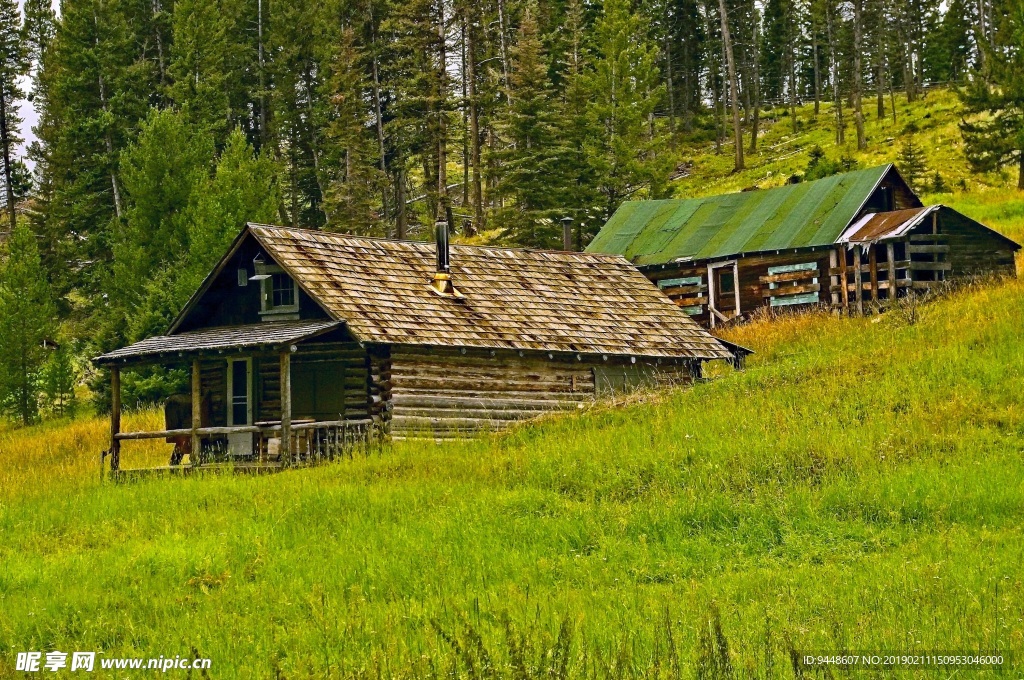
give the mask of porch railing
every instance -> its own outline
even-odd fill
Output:
[[[159,439],[180,441],[175,445],[181,447],[185,442],[199,441],[199,451],[188,450],[189,464],[182,467],[229,463],[252,466],[283,467],[294,465],[311,465],[344,457],[351,457],[359,447],[368,448],[380,439],[379,426],[371,419],[290,423],[288,446],[281,446],[282,434],[285,428],[282,424],[220,427],[208,427],[139,432],[118,432],[112,436],[116,442]],[[253,445],[251,453],[233,454],[223,444],[226,437],[233,434],[253,434]],[[111,471],[119,471],[120,464],[119,457],[111,459]]]

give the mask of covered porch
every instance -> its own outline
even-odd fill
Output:
[[[291,466],[313,464],[351,453],[355,447],[370,445],[382,432],[383,402],[374,396],[372,354],[348,335],[342,323],[328,320],[275,322],[212,328],[150,339],[99,357],[96,362],[110,371],[111,403],[110,445],[102,457],[109,458],[109,476],[117,480],[150,473],[186,474],[200,469],[255,473],[278,471]],[[122,431],[122,373],[152,365],[188,370],[189,390],[172,396],[164,403],[164,430]],[[162,440],[167,444],[167,465],[155,467],[133,467],[126,452],[132,442]]]

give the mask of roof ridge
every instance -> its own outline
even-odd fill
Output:
[[[559,255],[557,256],[615,260],[625,259],[622,255],[581,251],[568,251],[553,249],[508,246],[496,244],[466,244],[452,242],[449,247],[463,249],[500,250],[509,251]],[[327,231],[302,227],[294,227],[248,222],[247,227],[276,230],[299,231],[307,233],[322,235],[334,238],[412,245],[417,246],[432,247],[434,242],[408,239],[398,239],[376,236],[367,236]]]

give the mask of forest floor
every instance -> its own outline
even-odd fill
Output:
[[[951,291],[931,302],[860,320],[817,313],[762,320],[728,331],[728,338],[755,350],[744,373],[722,368],[710,381],[685,389],[634,396],[517,428],[511,433],[464,444],[404,442],[323,467],[260,477],[210,476],[117,484],[101,483],[99,453],[106,445],[107,421],[89,417],[0,432],[0,677],[14,677],[14,656],[21,651],[96,651],[107,657],[201,656],[213,659],[209,677],[620,677],[794,677],[792,653],[1015,650],[1024,665],[1024,399],[1023,280],[1001,280]],[[941,198],[1021,239],[1020,201],[998,185],[967,178],[970,191]],[[683,187],[743,187],[768,174],[762,166],[739,178],[715,165],[723,157],[701,157],[696,171],[718,179],[685,181]],[[167,444],[128,442],[122,455],[125,466],[165,461]],[[128,428],[160,427],[160,414],[146,410],[127,415]],[[805,167],[798,159],[769,178]]]

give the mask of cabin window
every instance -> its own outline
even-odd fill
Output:
[[[283,318],[278,315],[285,315],[284,318],[297,319],[299,310],[298,301],[298,285],[282,268],[275,266],[267,266],[269,277],[261,281],[261,314],[265,316],[272,315],[276,318]]]
[[[295,283],[286,273],[277,273],[272,275],[272,308],[277,309],[288,307],[290,308],[295,306]]]
[[[770,307],[783,307],[797,305],[818,303],[820,294],[819,273],[819,265],[817,261],[769,267],[767,276],[761,278],[762,282],[767,284]]]
[[[723,294],[733,294],[735,291],[735,279],[732,271],[722,271],[719,275],[719,292]]]

